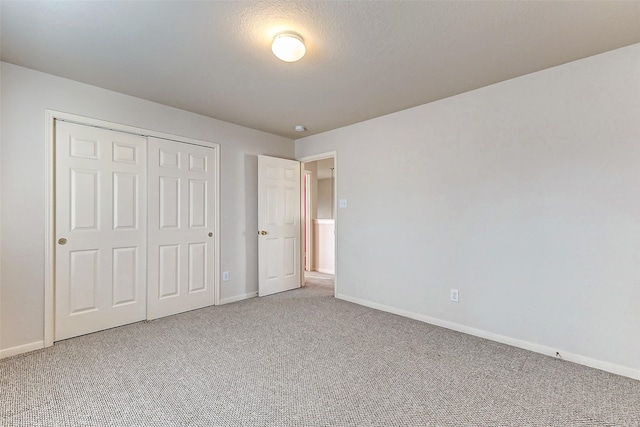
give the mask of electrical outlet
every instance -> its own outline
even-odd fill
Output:
[[[459,302],[459,291],[456,289],[451,289],[450,292],[450,300],[453,302]]]
[[[222,275],[222,281],[225,282],[229,281],[229,272],[223,272]]]

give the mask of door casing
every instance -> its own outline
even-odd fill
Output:
[[[313,252],[312,254],[311,222],[309,216],[309,211],[311,207],[311,200],[310,187],[311,173],[303,168],[304,163],[301,163],[303,178],[302,185],[301,183],[302,192],[301,196],[302,210],[301,218],[303,223],[303,236],[304,241],[303,246],[304,253],[302,254],[303,262],[303,276],[305,271],[311,271],[312,265],[312,260]],[[302,286],[304,286],[304,276],[302,279]]]

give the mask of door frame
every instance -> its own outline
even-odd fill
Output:
[[[304,223],[304,242],[303,246],[304,250],[303,259],[304,260],[302,273],[311,270],[312,265],[311,258],[312,260],[311,229],[311,221],[309,217],[309,209],[311,206],[310,186],[311,172],[302,169],[303,178],[302,185],[302,195],[301,199],[302,203],[302,213],[301,217]],[[304,287],[304,279],[302,285]],[[302,166],[304,163],[300,162]],[[309,270],[306,270],[308,266]]]
[[[45,175],[46,179],[45,194],[45,262],[44,305],[44,347],[50,347],[54,344],[55,306],[55,178],[55,119],[87,126],[92,126],[125,133],[170,140],[174,142],[192,144],[216,149],[215,169],[216,167],[214,196],[215,200],[214,215],[214,268],[216,273],[214,277],[214,305],[220,305],[220,160],[220,144],[151,130],[54,110],[45,109]]]
[[[339,228],[337,194],[338,196],[338,155],[337,151],[331,151],[297,158],[296,159],[303,164],[306,163],[330,158],[334,158],[334,177],[333,184],[334,190],[333,199],[333,215],[335,227],[334,252],[335,261],[334,282],[334,296],[338,294],[338,232]],[[301,256],[300,263],[302,267],[302,272],[304,272],[304,255],[301,250]],[[301,183],[303,186],[304,168],[301,165]],[[301,276],[301,286],[304,286],[304,273]],[[303,214],[303,207],[301,202],[301,217]],[[305,220],[300,222],[302,227],[306,221],[306,217]]]

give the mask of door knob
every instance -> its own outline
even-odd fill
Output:
[[[59,244],[61,245],[65,245],[67,243],[67,239],[65,238],[60,238],[58,241]]]
[[[268,233],[267,231],[263,230],[259,232],[261,233],[259,234],[263,235],[267,235]]]
[[[213,237],[213,232],[209,232],[208,235],[209,237]]]

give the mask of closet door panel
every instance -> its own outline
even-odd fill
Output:
[[[149,262],[148,308],[147,317],[151,319],[208,306],[214,304],[214,202],[216,149],[202,146],[174,142],[155,138],[149,138],[149,209],[148,240]]]
[[[114,131],[60,121],[56,121],[55,197],[56,261],[55,302],[55,341],[142,320],[146,312],[146,201],[147,197],[146,138]]]

